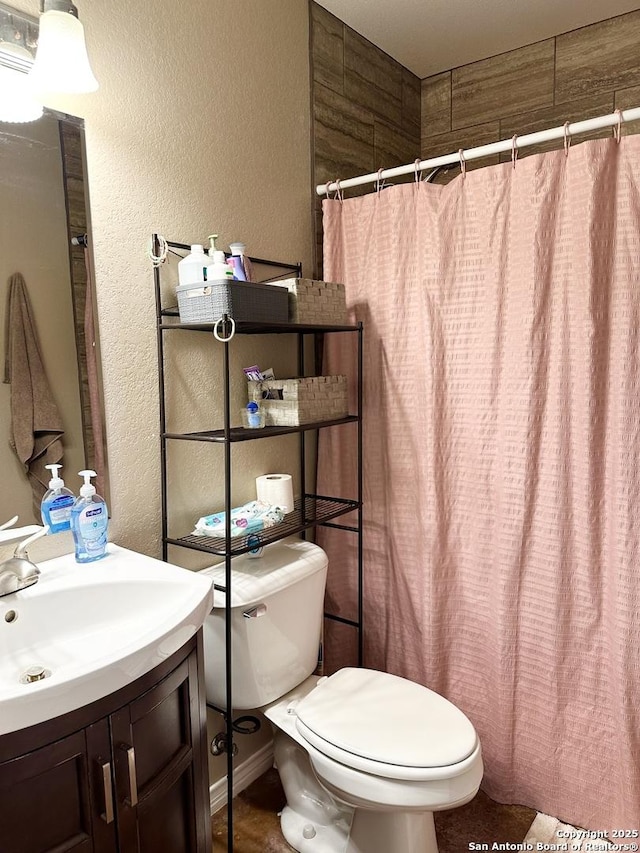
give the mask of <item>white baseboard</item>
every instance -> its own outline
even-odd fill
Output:
[[[235,796],[273,766],[273,745],[270,741],[236,767],[234,768],[233,795]],[[210,786],[210,811],[212,815],[228,803],[227,791],[227,778],[223,777]]]

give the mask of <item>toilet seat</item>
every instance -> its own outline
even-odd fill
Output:
[[[479,742],[471,722],[458,708],[443,697],[425,687],[398,676],[366,669],[344,668],[325,680],[295,706],[297,732],[321,753],[348,767],[387,778],[420,781],[450,778],[465,772],[478,758]]]

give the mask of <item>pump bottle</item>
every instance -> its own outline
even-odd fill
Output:
[[[48,485],[49,487],[41,502],[41,514],[43,525],[48,526],[50,533],[57,533],[71,530],[70,516],[75,500],[75,496],[72,491],[65,487],[63,479],[58,476],[58,471],[62,466],[58,464],[50,464],[45,466],[51,473],[51,478]]]
[[[95,471],[89,470],[79,471],[80,476],[84,477],[84,483],[80,490],[80,495],[74,504],[71,513],[71,525],[75,546],[75,557],[77,562],[82,563],[92,562],[106,556],[108,517],[107,507],[104,499],[96,494],[96,490],[89,478],[97,476]]]
[[[208,252],[210,260],[206,270],[207,276],[207,282],[216,281],[229,281],[233,279],[234,273],[232,267],[227,263],[224,251],[216,250],[215,241],[219,235],[209,235],[210,247]]]

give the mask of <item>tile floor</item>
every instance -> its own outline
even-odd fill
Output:
[[[462,853],[469,850],[470,842],[508,842],[515,843],[522,842],[536,814],[534,810],[521,806],[510,806],[500,805],[490,800],[481,790],[474,800],[465,806],[450,811],[437,813],[435,819],[440,853]],[[277,814],[285,802],[277,771],[271,769],[236,797],[234,804],[234,853],[291,853],[292,849],[281,836]],[[222,853],[227,850],[226,812],[224,808],[212,817],[213,853]]]

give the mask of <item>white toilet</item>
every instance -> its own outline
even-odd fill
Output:
[[[234,710],[260,709],[273,724],[275,761],[288,803],[280,818],[284,837],[298,853],[438,853],[432,812],[462,805],[476,796],[483,775],[480,740],[467,717],[447,700],[427,688],[397,676],[361,668],[345,668],[328,677],[314,677],[322,625],[327,558],[322,548],[300,540],[288,539],[266,547],[259,560],[243,555],[232,560],[232,697]],[[226,707],[224,594],[215,592],[214,609],[204,625],[206,700],[221,708]],[[224,565],[205,570],[217,583],[224,584]]]

